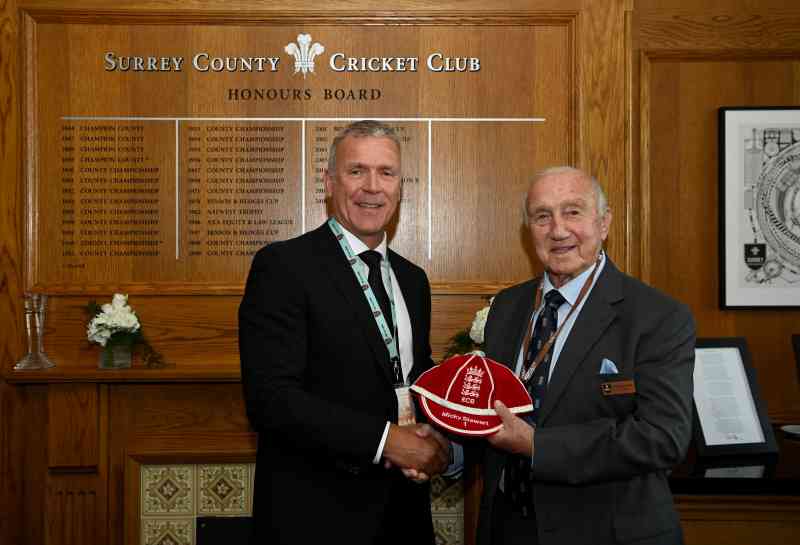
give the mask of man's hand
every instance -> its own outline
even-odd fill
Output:
[[[384,449],[383,456],[389,464],[400,467],[408,478],[418,482],[425,481],[431,476],[441,473],[446,469],[449,463],[449,441],[427,424],[417,424],[410,426],[399,426],[391,424]]]
[[[495,401],[494,407],[502,422],[502,427],[494,434],[488,437],[488,442],[496,448],[515,454],[526,456],[533,456],[533,443],[534,431],[533,427],[520,418],[513,414],[500,400]]]
[[[449,440],[442,435],[429,425],[427,424],[422,424],[416,427],[415,432],[418,437],[432,437],[446,449],[448,453],[448,467],[451,462],[450,458],[451,448]],[[417,483],[422,483],[429,480],[430,476],[423,472],[412,468],[403,468],[402,473],[411,480]]]

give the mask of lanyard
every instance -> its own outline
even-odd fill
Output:
[[[556,340],[563,328],[579,306],[591,287],[600,263],[602,254],[599,254],[591,273],[584,283],[574,304],[564,320],[548,339],[540,349],[536,355],[533,361],[521,377],[523,383],[528,384],[536,369],[550,349]],[[529,322],[525,339],[523,343],[525,350],[523,354],[527,355],[533,332],[533,322],[536,315],[536,310],[539,309],[542,303],[544,282],[542,278],[536,292],[534,310]]]
[[[369,283],[368,278],[364,276],[363,269],[357,263],[363,263],[353,250],[344,234],[342,227],[335,218],[331,217],[328,221],[328,225],[335,236],[351,267],[363,291],[372,312],[374,319],[389,353],[395,387],[404,383],[396,335],[390,330],[376,297]],[[389,298],[393,322],[397,324],[395,305],[393,294],[393,288],[390,281],[387,293]]]

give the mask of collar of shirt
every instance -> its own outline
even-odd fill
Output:
[[[562,329],[554,344],[548,378],[549,381],[557,365],[561,351],[582,308],[588,299],[602,272],[606,261],[605,253],[601,251],[600,259],[597,271],[586,295],[570,318],[566,320],[570,310],[575,303],[582,287],[590,274],[593,267],[589,268],[562,286],[559,290],[569,304],[562,305],[558,312],[558,322],[564,324]],[[543,295],[547,293],[554,288],[546,272],[543,278]],[[519,376],[522,365],[524,347],[522,346],[517,359],[516,372]],[[542,307],[535,311],[531,323],[532,327]]]
[[[361,239],[342,226],[341,227],[346,239],[354,253],[357,255],[370,249]],[[386,233],[384,231],[383,237],[379,245],[374,250],[380,253],[383,259],[381,263],[386,263],[388,245]]]
[[[565,299],[570,308],[574,305],[584,284],[594,267],[589,267],[577,276],[566,283],[562,286],[558,290]],[[543,296],[555,288],[549,278],[549,275],[545,272],[543,279]],[[596,281],[599,274],[602,270],[605,262],[605,253],[601,251],[598,266],[598,271],[593,280],[593,285],[589,287],[591,289]]]

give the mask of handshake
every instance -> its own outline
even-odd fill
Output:
[[[449,440],[440,433],[427,424],[416,424],[405,426],[391,424],[389,430],[383,452],[384,464],[386,468],[399,467],[405,476],[416,482],[426,482],[430,477],[444,472],[451,462],[451,446]]]

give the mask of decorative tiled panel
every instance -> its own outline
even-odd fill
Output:
[[[142,465],[140,471],[140,521],[141,545],[194,545],[196,541],[195,529],[197,516],[248,516],[252,514],[252,499],[254,464],[201,464],[197,465]]]
[[[434,477],[431,482],[431,503],[436,545],[460,545],[464,542],[463,495],[463,483],[462,479],[454,480],[447,479],[440,477]]]
[[[192,545],[196,542],[194,533],[195,523],[194,517],[189,517],[180,519],[163,519],[155,518],[143,519],[142,524],[142,545]]]
[[[248,464],[231,464],[227,465],[197,465],[198,479],[198,513],[202,515],[237,515],[242,516],[250,514],[251,482],[250,476],[251,470]]]
[[[195,467],[191,465],[151,466],[144,465],[141,470],[141,490],[140,494],[142,502],[141,513],[145,515],[178,514],[186,514],[191,515],[195,512],[193,495],[195,475]]]
[[[463,516],[447,516],[440,514],[434,514],[433,519],[436,545],[460,545],[464,542],[463,530],[464,526]]]
[[[196,540],[195,529],[197,516],[247,516],[252,514],[252,504],[255,464],[199,464],[195,465],[142,465],[140,472],[140,513],[141,545],[195,545]],[[463,481],[435,477],[431,483],[431,501],[434,527],[437,545],[461,545],[463,541]]]
[[[432,510],[434,514],[438,512],[454,514],[463,512],[463,481],[460,479],[453,480],[440,477],[436,477],[431,480],[431,494]]]

